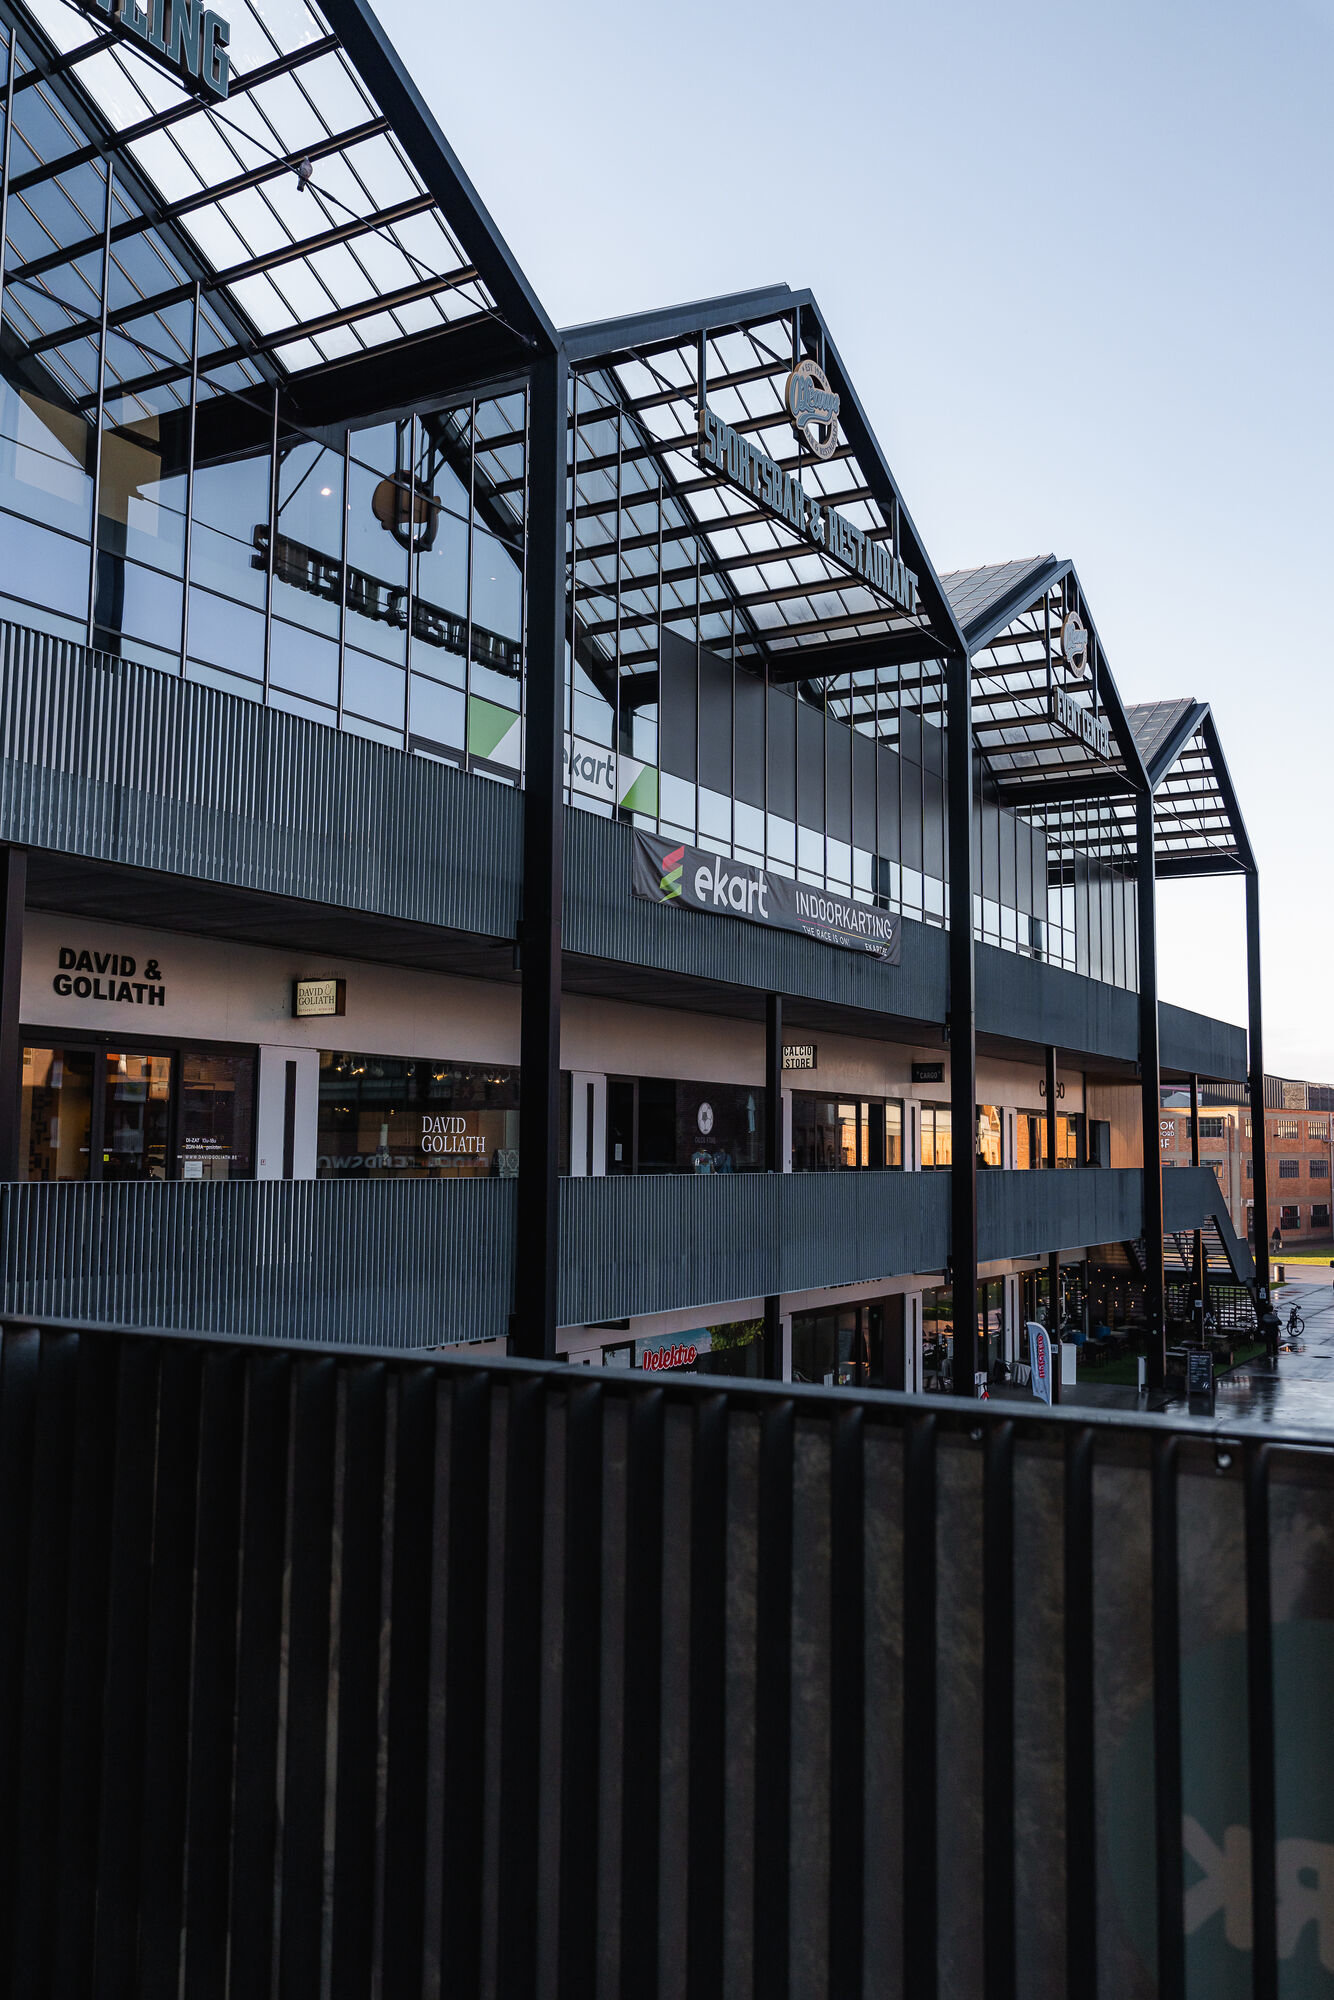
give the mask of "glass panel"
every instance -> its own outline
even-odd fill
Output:
[[[88,1050],[23,1048],[20,1147],[20,1171],[26,1181],[81,1181],[90,1178],[93,1053]]]
[[[254,1093],[254,1057],[245,1054],[225,1055],[185,1052],[181,1058],[177,1171],[186,1180],[224,1180],[249,1177],[252,1170],[252,1136]]]
[[[93,425],[75,411],[65,409],[11,379],[8,362],[0,380],[0,503],[26,519],[88,538],[92,491]]]
[[[215,396],[199,405],[192,503],[191,579],[262,611],[265,604],[270,480],[269,425],[267,415],[241,399]]]
[[[274,554],[274,609],[285,617],[334,637],[338,636],[342,582],[343,454],[309,439],[289,436],[279,438],[278,531]]]
[[[986,1105],[978,1107],[977,1115],[978,1135],[977,1151],[979,1166],[999,1168],[1003,1165],[1002,1150],[1002,1121],[999,1107]]]
[[[103,1057],[104,1093],[104,1129],[101,1176],[105,1180],[163,1180],[167,1178],[172,1059],[169,1054],[107,1053]]]
[[[889,1100],[885,1106],[885,1164],[887,1168],[901,1169],[903,1165],[903,1104],[901,1100]]]
[[[317,1175],[324,1178],[369,1177],[514,1177],[518,1172],[519,1080],[517,1068],[452,1062],[441,1059],[388,1057],[321,1051]]]
[[[399,665],[405,660],[409,550],[416,534],[410,476],[411,424],[405,421],[354,434],[351,443],[347,527],[347,643]],[[362,713],[379,714],[378,709],[361,709]]]
[[[465,682],[468,546],[468,437],[466,412],[449,412],[421,419],[417,475],[418,505],[424,517],[414,525],[414,598],[412,660],[415,671],[462,686]]]

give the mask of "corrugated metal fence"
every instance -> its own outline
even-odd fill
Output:
[[[1334,1452],[1327,1443],[1238,1441],[1163,1420],[693,1379],[282,1350],[10,1326],[0,1348],[0,1981],[10,1995],[232,1996],[660,2000],[729,1995],[940,2000],[1269,1996],[1327,1990],[1334,1648]]]
[[[504,1337],[509,1330],[516,1231],[515,1184],[506,1180],[439,1181],[24,1184],[0,1185],[0,1312],[124,1327],[356,1345],[427,1346]],[[562,1180],[558,1322],[571,1326],[945,1269],[949,1248],[949,1174],[826,1173],[629,1176]],[[1056,1174],[992,1172],[979,1177],[982,1255],[992,1257],[1134,1238],[1142,1228],[1138,1171],[1073,1170]]]

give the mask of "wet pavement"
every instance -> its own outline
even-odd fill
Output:
[[[1275,1291],[1274,1304],[1284,1323],[1296,1303],[1305,1321],[1305,1330],[1295,1347],[1285,1340],[1276,1365],[1261,1357],[1217,1379],[1212,1407],[1200,1399],[1191,1404],[1181,1391],[1140,1396],[1131,1388],[1088,1382],[1064,1390],[1063,1405],[1159,1411],[1242,1428],[1291,1427],[1326,1431],[1334,1437],[1334,1271],[1323,1267],[1288,1267],[1292,1281]],[[1005,1389],[999,1392],[1006,1400],[1031,1397],[1027,1390]]]

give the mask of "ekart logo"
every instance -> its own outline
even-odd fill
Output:
[[[682,886],[684,854],[685,850],[683,845],[675,848],[662,857],[660,886],[663,899],[669,900],[680,897]]]

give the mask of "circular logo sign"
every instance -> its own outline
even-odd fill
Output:
[[[827,377],[814,361],[804,357],[787,377],[784,399],[794,430],[801,441],[822,461],[831,458],[837,447],[840,397],[831,390]]]
[[[1088,631],[1078,613],[1072,611],[1066,617],[1061,627],[1060,640],[1060,651],[1067,664],[1073,667],[1082,665],[1088,645]]]
[[[697,1114],[697,1125],[700,1133],[707,1136],[712,1132],[714,1124],[714,1113],[712,1105],[706,1101],[700,1104]]]

